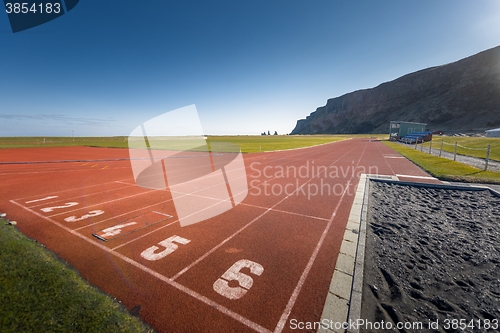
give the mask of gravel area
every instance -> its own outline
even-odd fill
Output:
[[[456,161],[462,163],[470,165],[475,167],[479,169],[484,169],[485,165],[485,159],[462,155],[456,154]],[[493,171],[500,172],[500,162],[492,160],[490,160],[488,164],[488,170]],[[453,160],[454,154],[446,151],[442,151],[441,157]],[[439,156],[440,152],[439,147],[434,147],[431,149],[431,153],[436,156]],[[423,147],[423,152],[429,153],[429,147]],[[421,150],[420,144],[417,149],[417,150]],[[410,147],[414,147],[414,145],[405,145]]]
[[[372,323],[387,323],[382,329],[362,327],[361,332],[500,332],[500,206],[500,198],[487,190],[481,191],[421,187],[372,181],[369,202],[362,307],[361,318]],[[405,323],[406,329],[395,329],[397,323]],[[388,329],[388,323],[392,324],[392,329]]]

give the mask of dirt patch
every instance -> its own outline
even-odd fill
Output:
[[[362,328],[362,332],[498,332],[500,315],[500,198],[487,191],[459,190],[417,187],[376,182],[372,182],[369,202],[362,312],[362,318],[380,327]],[[401,329],[395,328],[398,322],[407,325]],[[379,326],[382,322],[386,323],[385,327]]]

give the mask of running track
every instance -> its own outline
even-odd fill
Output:
[[[310,148],[270,153],[249,154],[244,156],[249,192],[244,201],[229,211],[203,222],[184,227],[179,226],[169,190],[149,190],[135,186],[127,150],[98,148],[45,148],[0,150],[0,212],[6,212],[10,220],[17,220],[20,231],[42,243],[71,264],[91,283],[115,297],[160,332],[291,332],[290,319],[305,322],[320,319],[360,173],[377,173],[383,175],[397,175],[402,180],[436,182],[416,166],[376,140],[354,139]],[[105,241],[98,239],[91,234],[134,220],[148,221],[148,227]],[[237,281],[229,281],[231,274],[236,275]]]

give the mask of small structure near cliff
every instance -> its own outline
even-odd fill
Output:
[[[495,128],[497,129],[493,129],[485,131],[486,133],[486,137],[495,137],[500,138],[500,128]]]
[[[389,140],[393,141],[397,141],[402,137],[414,133],[425,132],[427,124],[423,123],[412,122],[396,121],[391,121],[389,128]]]

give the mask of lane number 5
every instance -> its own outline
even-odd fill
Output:
[[[173,236],[158,243],[166,249],[160,252],[156,252],[160,248],[157,246],[152,246],[142,252],[141,255],[144,259],[152,261],[158,260],[163,258],[178,249],[178,245],[173,243],[176,242],[183,245],[187,244],[191,241],[189,240],[175,235]]]

